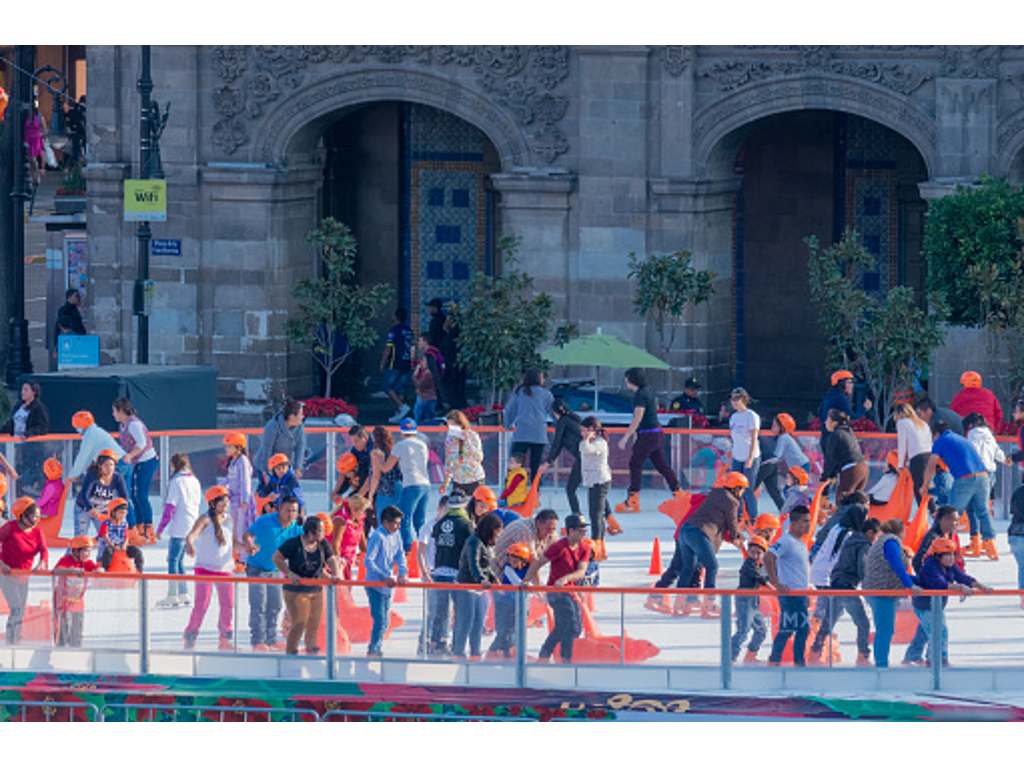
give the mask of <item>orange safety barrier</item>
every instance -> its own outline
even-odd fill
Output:
[[[679,491],[679,495],[674,495],[665,501],[658,505],[658,511],[671,519],[675,530],[688,515],[692,507],[692,503],[694,499],[688,491]]]
[[[544,472],[537,472],[532,480],[529,492],[525,500],[517,506],[509,506],[509,509],[517,513],[524,518],[531,518],[533,514],[539,506],[539,485]]]
[[[882,505],[872,504],[869,509],[869,518],[875,518],[882,522],[892,519],[899,519],[906,525],[910,515],[915,498],[912,478],[908,468],[900,469],[899,477],[888,502]]]
[[[810,508],[810,525],[807,534],[801,539],[805,544],[809,550],[813,545],[815,533],[819,522],[823,497],[827,487],[827,483],[821,483],[813,497]],[[779,531],[781,534],[781,526]]]
[[[922,497],[913,520],[906,524],[903,540],[903,544],[915,552],[915,554],[930,526],[930,518],[928,506],[929,497],[926,492]]]

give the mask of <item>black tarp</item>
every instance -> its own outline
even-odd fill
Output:
[[[30,380],[41,386],[41,397],[50,413],[51,433],[72,433],[71,415],[78,410],[90,410],[102,428],[117,431],[110,404],[119,397],[129,397],[149,430],[216,428],[217,412],[216,400],[217,384],[217,370],[209,366],[167,366],[112,365],[86,369],[24,375],[19,378],[18,385]]]

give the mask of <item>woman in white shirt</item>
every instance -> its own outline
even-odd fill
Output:
[[[730,401],[734,411],[729,420],[730,433],[732,444],[732,461],[731,470],[744,474],[749,482],[749,486],[744,492],[744,502],[751,523],[757,518],[757,500],[753,491],[761,461],[761,454],[759,444],[759,436],[761,420],[758,414],[749,408],[751,397],[744,388],[736,388],[731,391]]]
[[[601,422],[595,416],[589,416],[581,422],[581,439],[579,447],[582,485],[588,492],[588,506],[591,525],[590,536],[595,543],[597,560],[606,560],[604,539],[606,531],[605,516],[608,511],[608,496],[611,486],[612,476],[608,461],[608,445]],[[608,524],[609,534],[616,534],[621,531],[617,524]]]
[[[208,507],[207,513],[196,521],[185,540],[185,549],[188,554],[195,557],[195,574],[204,578],[196,582],[196,599],[185,633],[185,649],[193,649],[212,596],[212,588],[216,585],[219,607],[219,650],[232,650],[233,584],[229,581],[213,583],[216,579],[230,576],[234,570],[233,539],[228,511],[229,502],[228,489],[223,486],[214,486],[207,490],[205,496]]]
[[[932,435],[930,425],[918,416],[915,409],[909,404],[903,403],[895,407],[893,414],[896,423],[897,437],[897,463],[899,468],[909,467],[913,481],[916,500],[920,501],[920,492],[932,447]]]
[[[192,472],[189,456],[185,453],[177,453],[171,456],[170,462],[173,473],[169,481],[165,499],[163,515],[157,529],[157,540],[167,531],[170,537],[168,552],[168,574],[184,575],[185,540],[199,516],[202,493],[200,484]],[[173,607],[190,604],[186,581],[168,581],[168,597],[157,603],[157,607]]]

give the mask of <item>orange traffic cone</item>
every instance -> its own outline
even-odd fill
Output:
[[[660,545],[660,541],[658,537],[655,537],[653,544],[649,569],[649,575],[658,576],[662,574],[663,570],[661,559]]]
[[[365,581],[366,579],[365,556],[365,552],[361,552],[358,556],[357,581]]]
[[[418,548],[418,542],[414,541],[406,557],[407,563],[408,577],[411,579],[417,579],[421,577],[417,554]]]

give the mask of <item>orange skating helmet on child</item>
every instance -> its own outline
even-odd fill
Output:
[[[43,470],[45,477],[49,480],[57,480],[61,478],[63,473],[63,468],[61,462],[55,458],[51,457],[45,460],[43,464]]]

